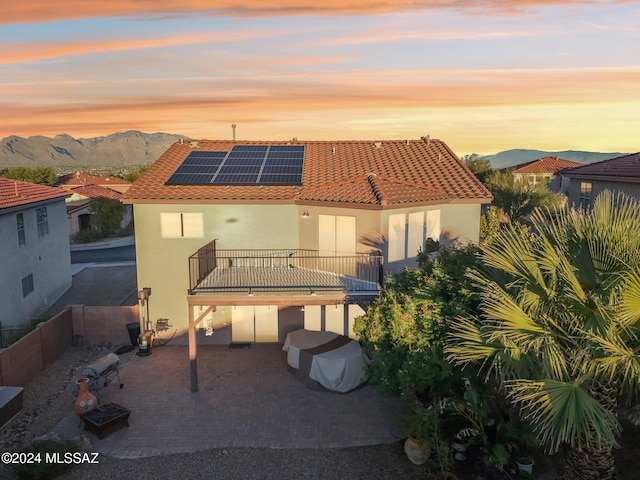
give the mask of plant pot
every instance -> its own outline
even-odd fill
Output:
[[[89,378],[81,378],[75,382],[79,389],[76,399],[73,405],[73,410],[77,415],[82,415],[96,408],[98,404],[96,396],[91,393],[88,388],[89,384]]]
[[[532,475],[533,465],[534,464],[533,459],[529,458],[522,458],[522,457],[516,459],[516,463],[519,472],[528,473],[526,474]]]
[[[405,441],[404,446],[404,450],[409,460],[413,463],[417,465],[421,465],[425,463],[429,459],[430,455],[430,450],[428,446],[423,444],[420,444],[417,439],[412,437],[408,437]]]

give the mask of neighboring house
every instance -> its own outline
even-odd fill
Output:
[[[67,206],[67,219],[69,231],[69,235],[73,235],[79,231],[91,228],[91,215],[89,206],[92,199],[101,197],[113,200],[121,201],[122,193],[108,188],[93,184],[89,184],[67,190],[72,195],[66,200]],[[120,228],[125,228],[130,222],[132,218],[132,210],[131,205],[127,205],[120,224]]]
[[[550,190],[555,192],[566,193],[569,185],[569,179],[561,173],[565,170],[571,168],[583,166],[583,164],[554,157],[546,157],[515,166],[512,173],[517,180],[523,181],[527,181],[535,185],[536,184],[546,182]]]
[[[640,200],[640,152],[581,166],[562,172],[570,180],[568,192],[569,204],[575,206],[580,206],[588,209],[598,194],[605,190],[621,191]]]
[[[115,177],[107,177],[97,176],[77,171],[77,172],[60,176],[57,180],[55,186],[68,190],[89,185],[97,185],[121,193],[125,193],[131,186],[131,182]]]
[[[287,142],[181,141],[173,144],[133,185],[122,201],[134,205],[138,285],[142,298],[149,290],[147,320],[166,319],[178,330],[177,344],[188,330],[192,367],[195,363],[195,343],[283,342],[287,333],[295,329],[330,330],[353,337],[353,321],[378,294],[383,276],[416,265],[416,256],[428,237],[444,244],[478,242],[481,204],[491,202],[491,195],[443,141],[425,139],[420,141],[291,141]]]
[[[0,266],[0,284],[0,304],[2,308],[0,315],[1,328],[26,326],[31,318],[35,318],[71,286],[71,273],[68,234],[66,227],[65,198],[70,194],[62,189],[4,178],[0,178]]]

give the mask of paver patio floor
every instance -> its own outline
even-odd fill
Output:
[[[83,430],[79,416],[71,413],[53,430],[65,438],[86,434],[93,443],[92,451],[119,457],[141,457],[229,447],[314,448],[329,448],[393,443],[403,437],[400,417],[405,412],[398,398],[381,394],[373,386],[367,385],[344,395],[308,389],[287,370],[286,355],[278,344],[254,344],[249,348],[229,348],[225,346],[198,346],[199,393],[191,393],[187,347],[170,345],[153,348],[151,356],[139,357],[134,351],[119,356],[124,365],[119,374],[125,388],[119,390],[116,379],[100,390],[100,403],[114,402],[131,410],[128,428],[123,428],[99,440],[97,436]]]

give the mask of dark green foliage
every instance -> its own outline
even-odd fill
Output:
[[[75,242],[80,243],[88,243],[103,239],[104,238],[104,234],[100,232],[90,229],[84,229],[86,230],[81,230],[75,233],[72,237]]]
[[[127,181],[132,182],[136,181],[144,172],[148,169],[149,165],[144,165],[139,167],[135,170],[131,172],[126,173],[123,178]]]
[[[89,210],[91,214],[91,220],[92,226],[95,230],[104,234],[113,233],[119,229],[126,207],[118,201],[109,199],[102,197],[91,199],[89,206]]]
[[[73,466],[73,463],[65,463],[62,461],[59,463],[45,461],[45,455],[57,454],[63,461],[65,453],[71,453],[79,451],[77,444],[71,440],[60,441],[50,440],[45,441],[37,442],[26,448],[21,452],[30,453],[40,456],[40,462],[28,463],[21,464],[16,467],[16,471],[20,480],[49,480],[57,477]]]
[[[561,194],[551,192],[545,183],[534,184],[526,181],[520,181],[515,178],[511,171],[502,172],[495,171],[486,176],[485,185],[494,197],[492,205],[503,210],[511,222],[519,222],[525,217],[531,214],[537,207],[559,207],[566,201],[566,197]]]
[[[52,167],[48,166],[46,167],[36,167],[32,168],[26,167],[10,167],[1,171],[0,172],[0,176],[7,178],[38,184],[51,186],[57,181],[57,175],[56,170]]]
[[[479,155],[475,153],[463,156],[461,159],[462,161],[480,181],[484,183],[486,176],[492,171],[491,166],[490,160],[485,157]]]

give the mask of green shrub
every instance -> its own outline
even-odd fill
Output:
[[[45,461],[47,455],[57,454],[60,459],[64,459],[65,453],[79,451],[77,443],[71,440],[56,441],[54,440],[43,440],[45,441],[37,442],[22,450],[22,453],[31,453],[39,456],[40,461],[33,463],[22,463],[16,467],[16,472],[21,480],[48,480],[53,479],[66,471],[74,465],[71,463],[58,463]]]
[[[86,230],[81,230],[75,233],[72,238],[75,242],[82,243],[88,243],[100,240],[105,237],[102,233],[91,229],[84,229]]]

